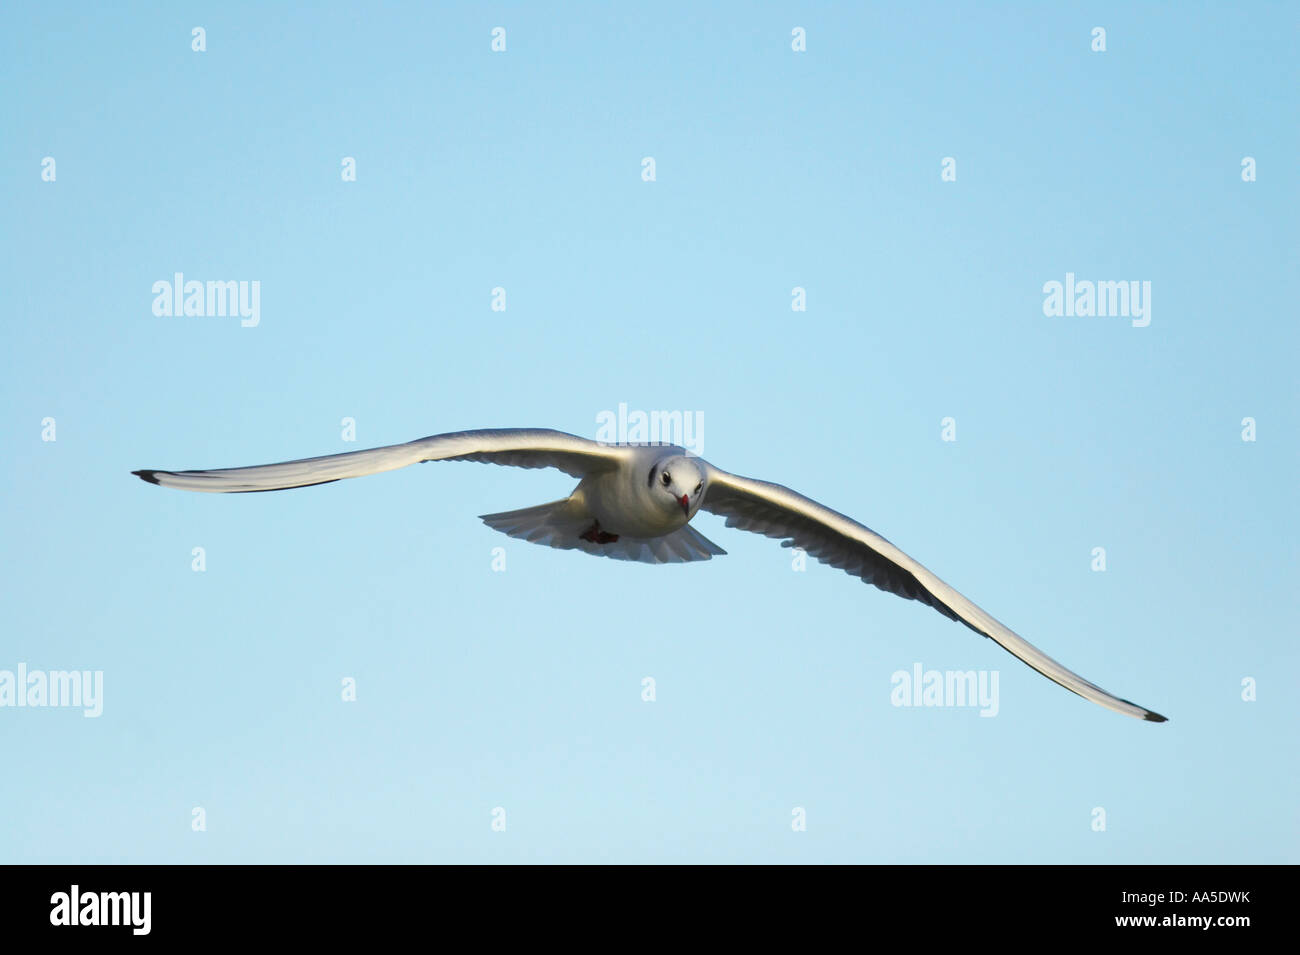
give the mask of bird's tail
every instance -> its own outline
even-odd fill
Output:
[[[593,528],[593,519],[578,493],[569,498],[523,509],[481,516],[485,524],[512,537],[558,549],[577,549],[594,556],[656,564],[709,560],[712,556],[725,554],[724,550],[687,525],[669,534],[655,538],[640,539],[623,536],[602,540],[599,534],[586,537],[582,536]]]

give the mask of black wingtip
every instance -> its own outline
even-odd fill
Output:
[[[1154,712],[1149,711],[1144,715],[1144,720],[1152,722],[1161,723],[1168,721],[1166,717]]]
[[[158,471],[149,469],[132,471],[131,473],[139,477],[143,480],[152,484],[159,485],[160,483],[156,476]]]

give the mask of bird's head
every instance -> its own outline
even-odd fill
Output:
[[[655,462],[648,476],[648,484],[652,497],[665,512],[677,511],[683,514],[688,522],[698,510],[707,487],[707,474],[698,461],[683,455],[674,455]]]

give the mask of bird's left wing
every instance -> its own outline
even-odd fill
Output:
[[[166,487],[205,492],[245,492],[279,490],[320,484],[391,470],[426,461],[465,460],[527,468],[554,467],[574,477],[616,468],[631,452],[626,446],[606,445],[559,431],[544,429],[489,429],[436,435],[397,445],[258,466],[210,470],[171,471],[146,469],[132,472],[146,481]]]
[[[797,546],[824,563],[842,569],[881,589],[924,604],[990,638],[1049,679],[1095,703],[1121,713],[1154,722],[1164,722],[1167,718],[1109,693],[1058,663],[995,619],[884,538],[863,525],[781,485],[737,476],[710,466],[702,509],[726,517],[726,525],[785,540],[782,546]]]

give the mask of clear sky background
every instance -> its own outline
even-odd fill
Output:
[[[1293,4],[681,4],[527,4],[131,5],[6,3],[0,11],[0,355],[0,668],[103,670],[103,716],[67,709],[1,708],[0,862],[476,861],[1300,862],[1296,742],[1297,626],[1297,30]],[[790,551],[701,513],[694,525],[730,553],[711,562],[654,568],[513,542],[475,517],[563,497],[574,482],[560,474],[448,463],[278,494],[200,495],[146,486],[130,470],[247,465],[392,443],[461,428],[539,426],[595,437],[597,415],[620,405],[701,414],[704,456],[725,469],[786,484],[870,525],[1030,640],[1097,684],[1171,717],[1163,726],[1128,719],[1076,698],[960,625],[819,564],[795,572]],[[916,665],[1000,672],[999,713],[891,705],[891,673]],[[1151,282],[1151,322],[1043,315],[1043,284],[1078,278]],[[191,278],[261,282],[261,321],[153,315],[154,281]]]

